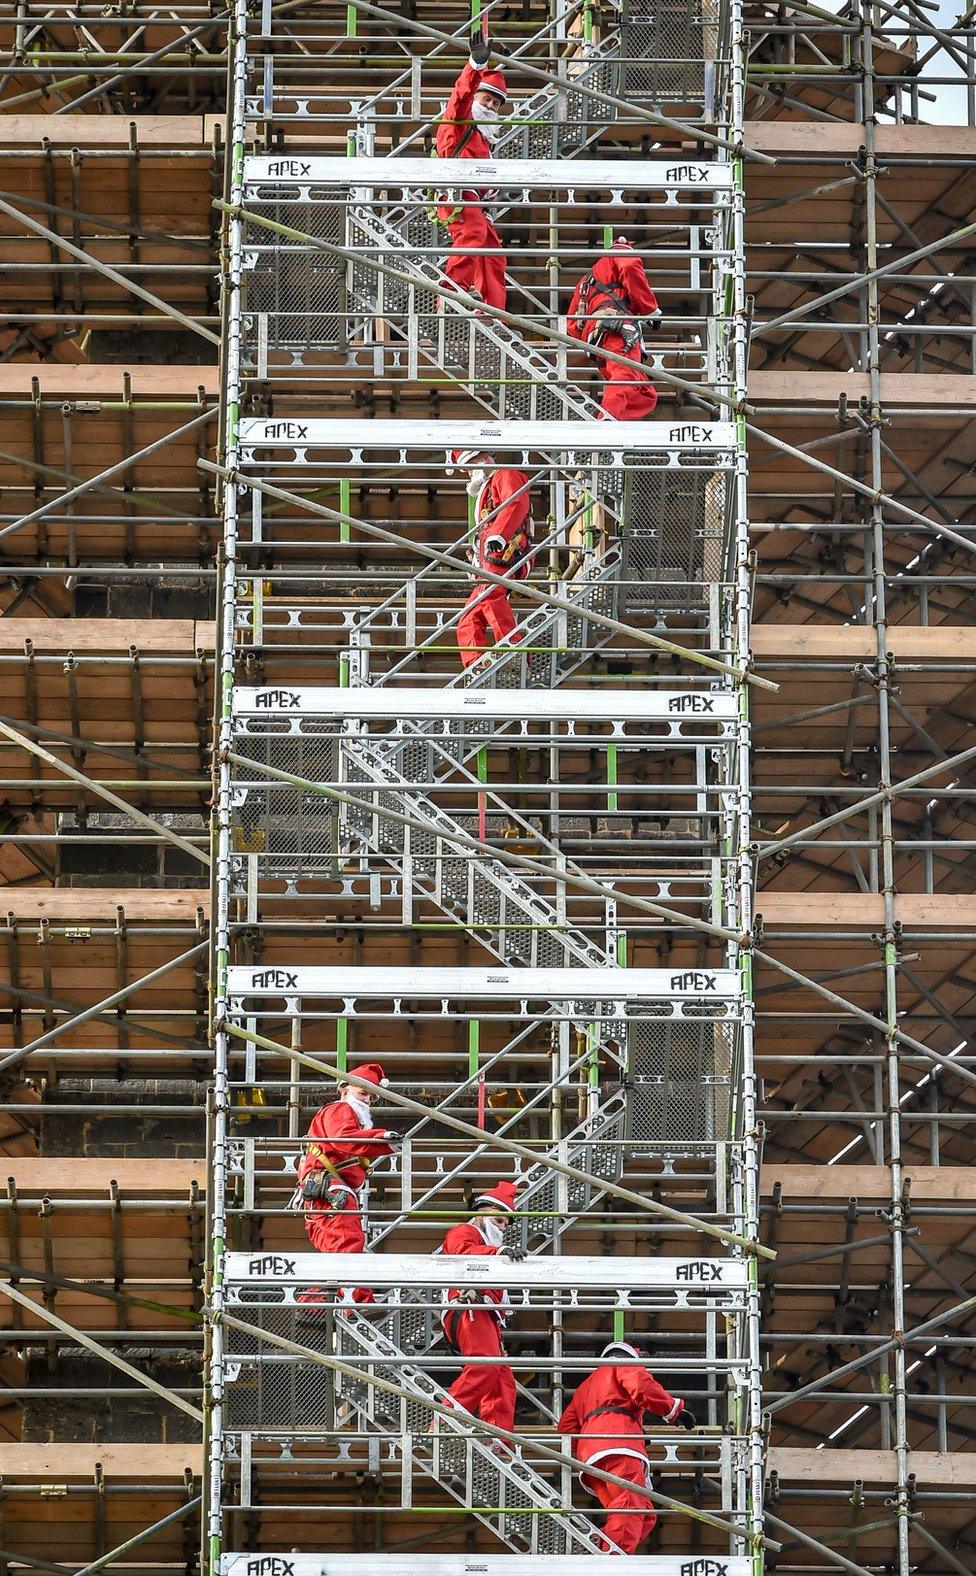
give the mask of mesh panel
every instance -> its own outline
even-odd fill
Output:
[[[626,1108],[626,1096],[618,1093],[610,1098],[588,1130],[570,1138],[567,1148],[567,1159],[570,1164],[601,1180],[618,1182],[622,1169],[622,1150],[618,1141],[623,1138]],[[532,1220],[521,1217],[507,1227],[508,1241],[523,1247],[538,1247],[541,1241],[551,1241],[558,1223],[552,1214],[558,1207],[561,1183],[557,1176],[548,1166],[539,1165],[528,1172],[520,1194],[519,1211],[551,1217]],[[570,1179],[566,1184],[569,1212],[575,1214],[587,1208],[595,1194],[591,1184]]]
[[[379,272],[368,260],[393,252],[388,261],[398,267],[397,240],[402,241],[405,254],[413,262],[429,261],[444,249],[443,233],[422,207],[382,214],[374,207],[350,210],[345,245],[348,250],[365,254],[364,260],[351,264],[351,290],[356,306],[362,310],[395,316],[407,314],[411,287],[407,283]],[[437,312],[437,297],[433,291],[414,285],[413,306],[418,316],[430,318]],[[394,233],[388,238],[385,233],[388,229]]]
[[[733,1026],[725,1022],[651,1021],[637,1019],[628,1024],[628,1072],[632,1087],[627,1135],[631,1143],[677,1147],[726,1141],[730,1135],[730,1109]]]
[[[254,1335],[234,1330],[229,1361],[243,1358],[237,1379],[226,1387],[229,1428],[308,1429],[334,1429],[333,1375],[326,1366],[284,1355],[275,1347]],[[332,1351],[320,1314],[292,1306],[247,1307],[240,1312],[249,1323],[325,1354]]]
[[[627,607],[631,612],[708,605],[709,588],[721,575],[726,487],[725,474],[691,469],[635,469],[628,474],[624,516],[624,573]],[[639,454],[627,463],[639,465]]]
[[[256,247],[255,265],[242,273],[244,315],[267,314],[268,344],[274,348],[290,350],[300,359],[306,349],[344,349],[346,345],[346,262],[252,225],[245,228],[245,251]],[[344,206],[337,191],[333,200],[310,202],[252,199],[249,206],[257,214],[336,245],[344,244]]]
[[[615,60],[585,61],[578,56],[567,61],[567,74],[575,84],[565,93],[565,108],[551,91],[535,94],[520,107],[521,119],[503,133],[496,146],[496,156],[508,158],[539,159],[559,158],[580,151],[590,143],[604,126],[613,122],[617,112],[613,106],[595,100],[583,90],[583,86],[614,97],[617,90],[617,64]]]
[[[274,858],[276,869],[295,874],[312,871],[334,874],[337,853],[336,808],[327,798],[312,791],[277,783],[238,764],[234,784],[238,790],[250,783],[256,785],[236,794],[232,820],[235,852],[259,853]],[[338,739],[333,735],[273,731],[273,724],[261,722],[262,734],[239,734],[235,741],[236,753],[259,764],[290,772],[316,782],[335,783],[337,775]]]
[[[666,3],[650,6],[645,0],[628,0],[621,24],[620,96],[632,102],[656,105],[675,100],[701,102],[705,93],[706,69],[705,52],[714,49],[713,28],[706,27],[700,0],[688,0],[687,4]]]

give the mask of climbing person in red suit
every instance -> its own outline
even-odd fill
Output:
[[[511,1312],[506,1293],[497,1287],[449,1288],[442,1322],[449,1345],[462,1357],[504,1358],[502,1332]],[[476,1213],[468,1221],[449,1228],[441,1250],[446,1255],[498,1255],[517,1260],[525,1256],[522,1249],[503,1247],[504,1219],[515,1211],[517,1189],[514,1183],[504,1181],[475,1198]],[[447,1392],[453,1405],[510,1434],[515,1428],[516,1385],[512,1369],[504,1363],[465,1366]],[[507,1448],[498,1440],[497,1446],[501,1452]]]
[[[473,450],[453,450],[451,456],[452,466],[469,471],[468,494],[475,497],[476,536],[471,555],[474,565],[516,581],[526,578],[532,567],[531,545],[532,535],[530,486],[525,472],[508,466],[487,472],[488,456]],[[468,668],[490,649],[489,635],[496,642],[511,634],[517,625],[507,588],[478,580],[464,605],[456,632],[462,665]]]
[[[310,1122],[307,1147],[298,1169],[298,1186],[294,1202],[305,1211],[305,1229],[314,1248],[321,1253],[362,1253],[366,1250],[363,1217],[363,1194],[370,1168],[374,1160],[391,1153],[400,1136],[389,1129],[371,1126],[370,1108],[388,1082],[379,1063],[366,1063],[350,1070],[373,1086],[370,1090],[350,1083],[339,1084],[339,1100],[320,1108]],[[370,1288],[355,1288],[350,1295],[354,1303],[373,1303],[374,1295]],[[324,1299],[318,1287],[299,1294],[297,1301],[321,1305]],[[350,1300],[347,1288],[340,1288],[340,1300]]]
[[[650,1465],[644,1441],[644,1415],[693,1429],[697,1421],[683,1400],[670,1395],[645,1368],[640,1350],[626,1341],[614,1341],[605,1347],[600,1357],[612,1360],[588,1376],[579,1387],[558,1422],[558,1432],[572,1436],[573,1456],[632,1483],[632,1489],[581,1474],[582,1485],[609,1511],[603,1530],[608,1543],[630,1556],[656,1526],[657,1516],[647,1492],[651,1484]]]
[[[442,159],[489,160],[492,156],[492,146],[501,129],[500,113],[507,100],[507,86],[502,72],[487,69],[491,47],[480,39],[472,45],[471,57],[457,78],[435,136],[435,154]],[[444,273],[457,287],[478,296],[491,307],[506,308],[506,260],[496,228],[482,205],[495,194],[481,190],[461,190],[456,201],[441,202],[437,209],[437,220],[448,229],[452,249],[444,265]]]
[[[648,281],[643,262],[627,239],[619,236],[611,248],[576,285],[567,316],[567,334],[591,347],[605,383],[601,405],[607,417],[624,421],[638,421],[650,416],[656,407],[657,393],[642,365],[644,350],[642,330],[658,327],[662,314],[655,294]],[[605,350],[626,358],[630,367],[608,359],[600,353]]]

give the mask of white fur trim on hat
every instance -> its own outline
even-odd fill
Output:
[[[628,1342],[615,1340],[608,1343],[601,1353],[601,1357],[607,1357],[614,1353],[627,1354],[636,1361],[641,1361],[641,1355],[637,1349]]]

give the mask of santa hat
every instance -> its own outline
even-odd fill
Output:
[[[455,468],[468,466],[475,460],[484,456],[484,450],[473,448],[455,449],[451,451],[448,475],[452,474]]]
[[[508,96],[507,84],[503,72],[496,70],[484,72],[478,84],[476,91],[487,91],[493,93],[503,101],[507,100]]]
[[[387,1087],[389,1082],[381,1065],[377,1063],[367,1063],[348,1069],[353,1076],[379,1087]],[[358,1085],[351,1086],[358,1090]]]
[[[623,1340],[608,1343],[601,1353],[601,1358],[614,1357],[618,1359],[627,1358],[638,1362],[643,1360],[643,1355],[639,1348]]]
[[[624,248],[633,249],[633,244],[627,237],[621,236],[617,236],[612,243],[614,248]]]
[[[476,1205],[489,1207],[502,1210],[507,1213],[514,1213],[517,1196],[517,1186],[513,1182],[501,1181],[495,1187],[476,1196],[474,1201]]]

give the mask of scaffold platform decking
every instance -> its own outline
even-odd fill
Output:
[[[368,1576],[374,1571],[380,1576],[522,1576],[523,1560],[512,1556],[489,1554],[470,1556],[446,1554],[407,1555],[401,1554],[357,1555],[343,1554],[255,1555],[228,1553],[222,1556],[219,1576]],[[638,1556],[628,1568],[637,1576],[753,1576],[752,1560],[726,1555],[720,1559],[707,1556]],[[583,1557],[565,1556],[561,1562],[566,1576],[588,1576],[592,1569],[591,1561]]]

